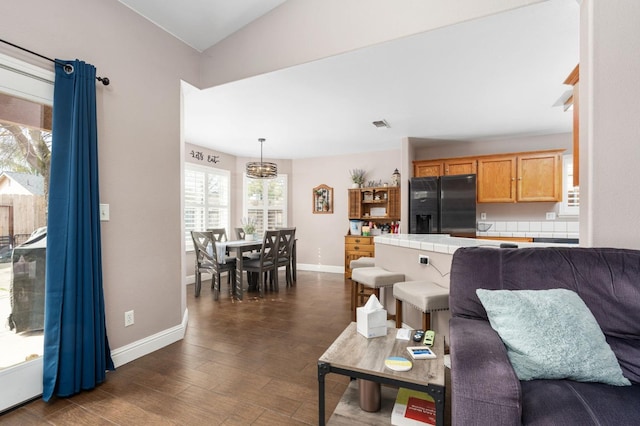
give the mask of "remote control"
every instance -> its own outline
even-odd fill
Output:
[[[428,346],[432,346],[434,342],[435,337],[435,333],[433,330],[429,330],[424,333],[424,337],[423,344]]]
[[[413,340],[417,342],[419,342],[423,340],[425,333],[423,330],[416,330],[413,336]]]

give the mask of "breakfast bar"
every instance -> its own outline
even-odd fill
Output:
[[[459,247],[488,246],[499,248],[506,241],[482,239],[452,237],[446,234],[384,234],[374,237],[375,249],[375,265],[390,271],[401,272],[405,275],[405,281],[427,280],[446,288],[449,288],[449,276],[453,254]],[[433,328],[438,332],[448,337],[448,324],[450,316],[449,311],[439,311],[432,315]],[[405,324],[417,329],[422,327],[421,313],[416,309],[405,309],[403,317]],[[395,314],[395,301],[391,292],[383,290],[380,299],[389,314]],[[517,242],[518,247],[543,247],[560,245],[556,243]],[[425,256],[429,258],[428,264],[420,263],[419,256]],[[578,244],[559,244],[564,247],[574,247]]]

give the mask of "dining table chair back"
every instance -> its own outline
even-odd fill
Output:
[[[223,242],[228,241],[228,239],[226,233],[226,228],[211,228],[207,229],[208,232],[212,232],[214,237],[215,241],[219,242]]]
[[[229,240],[226,233],[226,228],[210,228],[206,230],[213,233],[214,240],[217,242],[225,242]],[[227,252],[225,251],[224,255],[226,255],[224,259],[220,258],[220,263],[225,263],[234,259],[229,257]],[[229,284],[231,280],[231,274],[228,274],[227,279],[227,283]]]
[[[276,273],[277,275],[277,269],[281,267],[286,267],[286,287],[293,286],[292,263],[295,240],[296,227],[291,227],[289,228],[279,228],[279,234],[280,232],[277,264]]]
[[[243,228],[241,227],[237,227],[233,229],[235,229],[236,237],[239,240],[244,240],[246,234]]]
[[[278,252],[279,248],[280,232],[276,230],[269,230],[264,233],[260,254],[257,259],[250,259],[243,262],[243,269],[248,273],[257,273],[260,296],[263,298],[267,282],[265,275],[276,270],[277,266]],[[275,290],[278,290],[277,274],[271,274],[275,276],[273,285]]]
[[[231,283],[229,286],[230,296],[235,288],[235,258],[230,258],[225,255],[225,248],[223,242],[217,243],[213,232],[209,231],[191,231],[196,256],[195,267],[195,297],[199,297],[202,285],[202,273],[208,273],[212,275],[211,287],[214,294],[214,300],[218,300],[221,286],[220,279],[222,273],[227,272],[230,278]]]

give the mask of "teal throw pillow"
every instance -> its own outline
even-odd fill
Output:
[[[598,382],[617,386],[630,385],[629,380],[623,376],[618,362],[593,315],[587,306],[575,292],[565,289],[535,290],[493,290],[477,289],[476,292],[487,313],[491,326],[499,335],[506,347],[508,356],[517,375],[520,380],[545,379],[568,379],[586,382]]]

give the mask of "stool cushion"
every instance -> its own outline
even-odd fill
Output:
[[[405,277],[404,274],[388,271],[379,267],[364,267],[353,270],[351,279],[356,282],[368,287],[375,288],[391,286],[398,282],[404,281]]]
[[[423,312],[428,312],[440,310],[449,310],[449,289],[434,282],[421,280],[423,281],[413,281],[397,282],[393,287],[393,297],[412,305]]]
[[[360,258],[353,260],[350,261],[350,269],[354,269],[364,267],[374,267],[375,265],[375,258],[371,257],[360,257]]]

